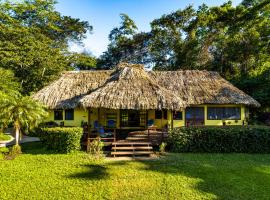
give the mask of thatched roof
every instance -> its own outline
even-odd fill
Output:
[[[218,73],[213,72],[193,70],[179,71],[154,71],[146,72],[142,65],[127,64],[123,63],[118,66],[115,70],[91,71],[65,72],[62,77],[36,93],[33,97],[46,105],[51,109],[64,108],[74,108],[80,106],[85,108],[90,107],[98,108],[99,107],[116,109],[180,109],[190,105],[207,104],[241,104],[251,106],[261,106],[258,102],[222,78]]]
[[[143,65],[131,65],[130,64],[128,68],[125,64],[121,64],[116,69],[111,75],[104,85],[89,94],[84,96],[80,101],[83,107],[91,107],[96,108],[100,107],[116,109],[160,109],[164,108],[169,109],[180,109],[186,106],[184,101],[180,97],[158,84],[156,79],[150,76],[144,69]]]
[[[150,72],[151,76],[152,77],[157,79],[159,84],[168,90],[173,91],[176,95],[181,97],[188,105],[211,104],[241,104],[243,105],[259,107],[260,105],[258,102],[248,95],[234,86],[223,78],[216,72],[209,71],[189,70],[184,71],[158,71]]]

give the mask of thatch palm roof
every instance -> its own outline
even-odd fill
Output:
[[[51,109],[64,108],[74,108],[80,106],[85,108],[90,107],[98,108],[99,107],[115,109],[172,109],[177,110],[190,105],[207,104],[240,104],[252,106],[260,106],[258,102],[225,80],[217,72],[200,71],[196,70],[176,71],[154,71],[146,72],[141,65],[133,65],[122,63],[115,70],[99,71],[83,71],[75,72],[73,71],[65,72],[62,77],[36,93],[33,97],[46,105]]]
[[[144,69],[142,65],[129,65],[129,68],[124,64],[117,66],[115,71],[111,75],[104,85],[89,94],[84,96],[80,101],[81,105],[84,107],[91,107],[96,108],[100,107],[116,109],[160,109],[164,108],[169,109],[180,109],[186,106],[184,101],[180,97],[158,84],[156,79],[150,76]]]

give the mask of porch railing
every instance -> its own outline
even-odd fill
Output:
[[[91,128],[84,131],[87,133],[87,145],[91,142],[97,139],[98,139],[108,145],[109,145],[113,142],[116,142],[117,140],[117,128],[105,128],[105,130],[111,130],[113,134],[113,137],[100,137],[100,135],[96,129]],[[145,129],[142,132],[147,135],[148,141],[149,142],[151,142],[151,137],[152,139],[154,134],[157,137],[160,133],[160,142],[163,142],[167,135],[168,131],[165,129],[159,129],[155,127],[149,127]],[[120,128],[119,130],[121,130]]]

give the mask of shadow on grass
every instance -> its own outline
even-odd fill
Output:
[[[270,195],[270,173],[269,175],[270,160],[269,155],[257,155],[241,154],[191,154],[171,154],[161,159],[150,161],[136,161],[141,162],[145,165],[138,170],[150,171],[170,175],[182,175],[187,177],[199,179],[200,181],[194,186],[197,191],[214,194],[217,198],[226,200],[229,199],[269,199]],[[127,165],[127,163],[132,161],[116,161],[108,164],[108,167],[113,166],[118,167]],[[167,185],[171,185],[170,180],[174,178],[173,176],[168,176]]]
[[[48,150],[46,148],[42,142],[28,142],[30,143],[25,143],[21,144],[21,146],[23,154],[30,154],[34,155],[45,154],[56,154],[56,152]]]
[[[269,199],[270,195],[270,156],[266,154],[265,155],[245,154],[196,154],[191,153],[187,154],[170,154],[161,159],[144,161],[140,160],[136,161],[112,161],[99,164],[92,164],[82,165],[82,171],[68,176],[69,178],[87,180],[99,180],[112,178],[108,172],[114,168],[129,168],[132,162],[139,162],[144,164],[134,168],[134,170],[141,170],[147,176],[147,172],[153,172],[171,175],[166,178],[166,184],[169,186],[173,180],[177,175],[185,176],[191,178],[199,179],[198,183],[193,187],[198,191],[214,194],[217,199],[246,199]],[[22,145],[23,152],[26,154],[53,154],[53,152],[49,152],[44,148],[40,142],[35,142]]]
[[[67,177],[71,178],[75,178],[89,180],[95,180],[106,179],[108,176],[107,167],[106,167],[102,165],[94,164],[90,164],[86,165],[82,165],[83,168],[85,168],[85,171],[83,172],[73,174]]]

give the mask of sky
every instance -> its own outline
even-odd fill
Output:
[[[87,21],[93,26],[93,30],[91,34],[87,33],[87,38],[83,42],[84,47],[73,44],[70,45],[70,50],[78,52],[83,51],[84,49],[96,56],[101,55],[106,49],[109,42],[108,39],[108,35],[113,28],[119,26],[120,22],[120,14],[123,13],[128,14],[135,22],[139,31],[150,31],[150,22],[155,19],[160,17],[164,14],[168,14],[179,9],[184,9],[187,5],[192,5],[196,8],[203,3],[209,6],[213,6],[220,5],[227,0],[156,0],[58,0],[58,3],[55,9],[64,15],[71,16],[75,18],[79,18],[82,20]],[[233,5],[239,4],[242,0],[233,0]]]

